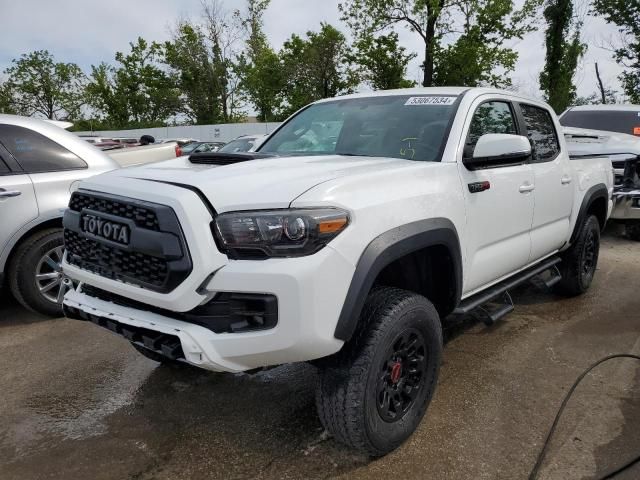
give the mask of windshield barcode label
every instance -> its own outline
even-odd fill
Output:
[[[405,105],[452,105],[455,101],[456,97],[450,96],[432,96],[428,97],[410,97],[405,103]]]

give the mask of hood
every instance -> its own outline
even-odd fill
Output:
[[[570,155],[603,154],[631,154],[640,155],[640,137],[622,133],[568,127],[564,127],[563,131],[567,144]]]
[[[388,171],[416,166],[414,161],[389,158],[330,155],[324,156],[279,157],[251,160],[225,166],[193,164],[185,156],[167,161],[122,169],[102,175],[95,180],[101,183],[113,181],[114,177],[123,177],[142,180],[184,184],[195,187],[204,193],[218,212],[259,208],[287,208],[294,199],[315,186],[328,181],[347,176],[362,175],[373,172]]]

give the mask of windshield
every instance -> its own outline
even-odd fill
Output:
[[[312,105],[295,116],[268,138],[259,150],[262,153],[271,153],[279,155],[319,155],[328,154],[388,157],[424,161],[439,161],[441,148],[446,138],[447,126],[455,111],[456,96],[438,96],[430,95],[406,96],[383,96],[337,100]]]
[[[640,136],[640,108],[636,111],[597,110],[589,111],[571,110],[563,114],[560,118],[561,125],[568,127],[583,128],[588,129],[610,131]]]
[[[247,152],[254,146],[255,140],[254,138],[240,138],[231,141],[219,149],[218,152],[228,153]]]

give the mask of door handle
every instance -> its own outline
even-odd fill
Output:
[[[527,193],[532,191],[535,189],[535,185],[526,183],[520,186],[519,189],[520,193]]]
[[[570,184],[572,182],[572,178],[569,176],[563,176],[561,179],[561,183],[564,185]]]
[[[8,190],[0,189],[0,198],[8,198],[15,197],[21,195],[22,192],[18,190]]]

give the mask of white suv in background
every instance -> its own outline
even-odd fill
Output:
[[[60,268],[63,250],[62,217],[68,203],[72,188],[79,180],[117,168],[116,162],[86,141],[50,122],[12,115],[0,115],[0,285],[5,281],[16,299],[26,307],[43,314],[56,315],[61,313],[60,303],[66,288]]]

